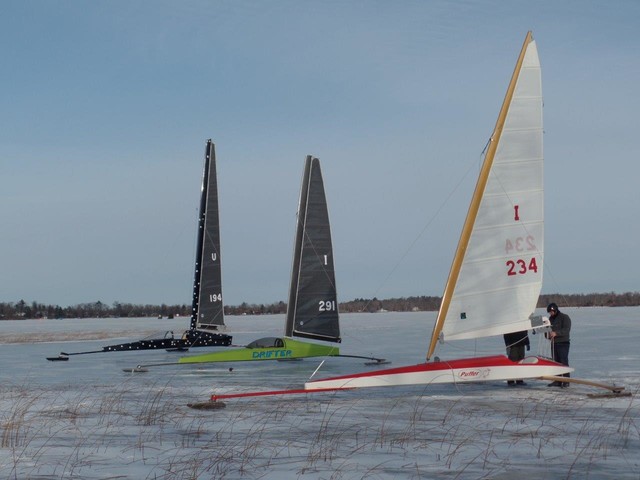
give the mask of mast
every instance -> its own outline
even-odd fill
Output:
[[[311,170],[312,157],[308,155],[305,161],[298,208],[293,260],[288,303],[285,327],[285,336],[291,337],[293,335],[295,315],[297,304],[297,294],[300,276],[301,257],[307,209],[309,182]]]
[[[463,227],[459,242],[456,250],[445,288],[440,309],[432,334],[427,355],[427,361],[429,361],[434,351],[444,325],[444,320],[447,315],[452,297],[469,242],[480,204],[487,182],[509,109],[528,45],[533,41],[531,30],[526,36],[513,73],[491,138]]]
[[[215,146],[210,138],[206,145],[200,204],[193,289],[192,312],[190,328],[216,329],[224,324],[222,294],[218,200],[215,153]]]

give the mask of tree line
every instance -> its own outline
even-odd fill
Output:
[[[127,318],[146,317],[173,317],[182,316],[191,317],[191,305],[184,304],[176,305],[149,305],[115,302],[111,306],[99,301],[64,307],[39,303],[35,301],[29,303],[23,300],[15,302],[0,302],[0,320],[17,319],[90,318],[123,317]],[[339,308],[341,313],[393,311],[397,312],[420,311],[438,311],[442,297],[430,296],[415,296],[386,299],[367,299],[361,298],[339,303]],[[640,305],[640,292],[628,292],[620,294],[611,292],[607,293],[571,294],[544,294],[539,297],[538,307],[543,308],[551,302],[557,303],[561,307],[587,307],[602,306],[611,307]],[[224,306],[225,315],[268,314],[286,314],[287,304],[282,301],[269,304],[250,304],[245,302],[236,306]]]

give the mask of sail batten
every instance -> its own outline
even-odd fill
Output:
[[[538,282],[524,282],[517,286],[507,286],[496,288],[486,289],[481,293],[475,293],[461,294],[456,297],[461,299],[480,298],[487,294],[503,293],[509,291],[516,292],[520,287],[528,285],[535,286]]]
[[[492,230],[501,230],[510,226],[510,225],[506,223],[504,224],[478,227],[474,230],[478,232]],[[529,225],[534,226],[538,224],[538,222],[533,221],[530,221],[526,222],[521,222],[518,226],[519,229],[526,228],[528,224]]]

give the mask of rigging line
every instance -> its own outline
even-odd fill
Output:
[[[556,291],[557,290],[559,289],[559,285],[547,263],[543,260],[543,262],[545,270],[548,274],[552,282],[556,287]],[[560,293],[559,296],[561,297],[563,302],[565,306],[569,306],[569,302],[568,300],[564,294]]]
[[[318,366],[313,372],[308,379],[309,380],[311,380],[316,374],[322,366],[324,364],[325,360],[322,360]]]
[[[402,262],[425,232],[440,214],[441,212],[468,175],[474,166],[474,164],[471,164],[451,191],[438,208],[432,217],[431,217],[423,228],[401,256],[395,265],[376,290],[373,297],[376,298],[379,292],[393,274],[399,267]],[[367,301],[367,302],[363,308],[364,311],[372,301],[372,299]]]

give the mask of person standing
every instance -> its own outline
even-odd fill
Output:
[[[504,339],[508,358],[512,361],[517,362],[525,358],[525,346],[528,351],[530,348],[530,343],[527,330],[524,331],[508,333],[504,334]],[[518,385],[527,385],[522,379],[517,380],[508,380],[507,382],[509,386]]]
[[[550,303],[546,309],[549,314],[551,326],[551,332],[549,332],[548,337],[551,341],[551,345],[553,360],[564,365],[569,366],[570,332],[571,328],[571,320],[569,316],[561,312],[556,303]],[[568,387],[570,383],[555,381],[547,385],[554,387]],[[566,373],[561,376],[570,377],[570,373]]]

